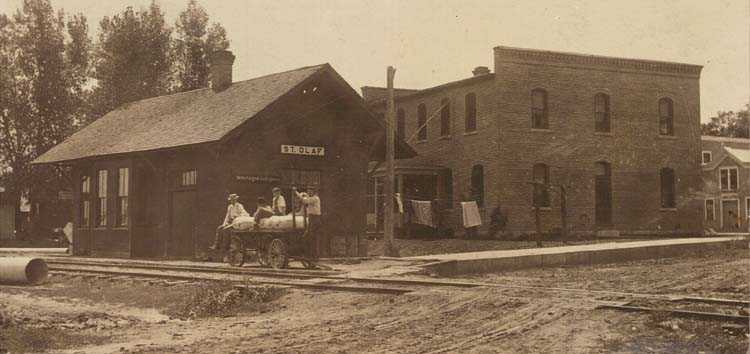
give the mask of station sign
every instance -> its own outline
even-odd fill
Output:
[[[284,154],[300,155],[309,156],[325,156],[325,148],[323,147],[304,146],[290,145],[281,145],[281,153]]]
[[[277,183],[281,181],[281,178],[277,176],[271,176],[249,175],[236,175],[235,178],[237,181],[242,182],[256,184],[264,184]]]

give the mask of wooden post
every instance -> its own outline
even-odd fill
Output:
[[[568,232],[567,219],[566,196],[566,189],[564,185],[560,185],[560,192],[561,214],[561,237],[564,243],[567,243]]]
[[[394,183],[395,175],[394,171],[395,139],[395,135],[394,124],[395,120],[394,85],[393,83],[396,69],[390,66],[387,68],[387,87],[388,91],[386,121],[385,127],[386,131],[385,164],[385,176],[384,195],[385,199],[384,222],[384,235],[385,243],[384,252],[386,256],[397,257],[398,253],[394,245]]]

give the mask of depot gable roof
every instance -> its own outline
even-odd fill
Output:
[[[156,97],[126,104],[114,110],[75,133],[33,161],[34,164],[55,163],[107,155],[158,150],[218,141],[248,120],[251,119],[271,104],[318,73],[329,70],[338,76],[329,64],[322,64],[264,76],[234,83],[225,90],[217,92],[209,88]]]

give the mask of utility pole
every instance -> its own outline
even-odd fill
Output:
[[[394,170],[395,140],[395,111],[394,80],[396,69],[390,65],[387,70],[387,89],[388,93],[387,100],[385,152],[385,174],[384,193],[385,197],[384,224],[384,235],[385,243],[384,252],[386,256],[394,257],[398,257],[398,251],[395,247],[394,242],[394,188],[395,174]]]

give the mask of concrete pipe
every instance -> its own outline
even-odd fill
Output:
[[[38,284],[42,282],[47,278],[48,272],[48,267],[45,261],[39,258],[19,257],[0,257],[0,283],[31,284]]]

